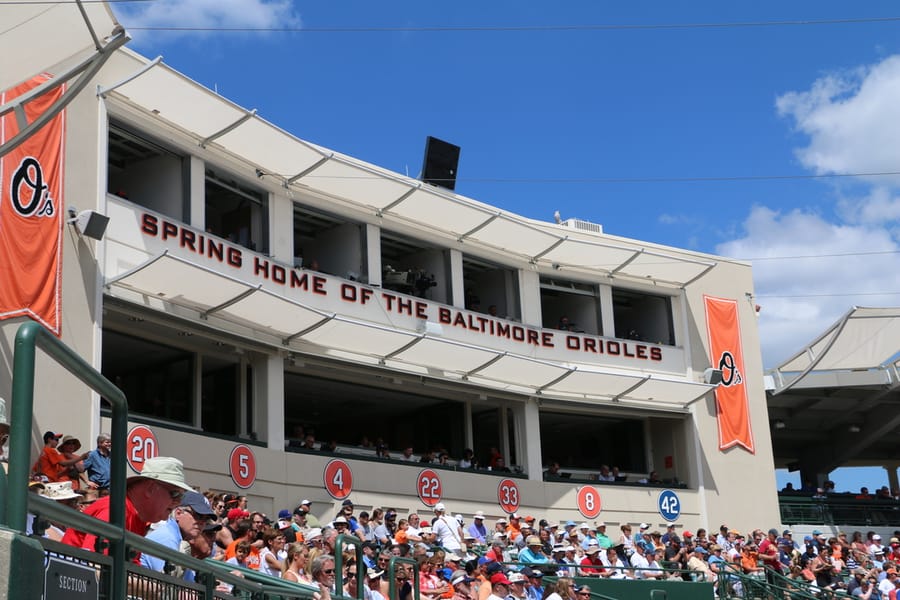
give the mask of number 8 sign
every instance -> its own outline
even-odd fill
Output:
[[[433,507],[441,500],[442,494],[442,485],[439,477],[436,472],[430,469],[424,469],[419,474],[417,478],[416,488],[419,497],[426,506]]]
[[[583,516],[588,519],[596,518],[601,513],[601,501],[599,492],[592,486],[582,486],[577,493],[577,503],[578,509]]]

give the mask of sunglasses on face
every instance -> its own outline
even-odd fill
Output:
[[[323,570],[323,573],[327,575],[332,575],[335,573],[335,569],[331,568],[333,569],[329,569]]]

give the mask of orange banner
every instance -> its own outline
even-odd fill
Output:
[[[719,435],[719,450],[723,451],[738,444],[755,454],[749,411],[749,405],[745,379],[741,337],[737,301],[733,300],[704,296],[710,353],[712,367],[722,371],[722,381],[715,390]]]
[[[64,110],[22,144],[0,159],[0,298],[0,319],[27,316],[41,323],[59,337],[61,333],[61,241],[64,221],[63,192],[65,116]],[[61,87],[40,96],[25,105],[26,120],[30,124],[65,92]],[[0,106],[36,87],[50,78],[43,74],[0,94]],[[19,127],[14,113],[9,112],[0,119],[0,144],[18,134]]]

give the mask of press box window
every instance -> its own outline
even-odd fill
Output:
[[[205,199],[206,231],[254,251],[261,253],[268,253],[268,195],[258,190],[253,189],[224,174],[207,169],[205,183]]]

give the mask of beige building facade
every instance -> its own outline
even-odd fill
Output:
[[[422,513],[439,498],[454,513],[499,516],[511,508],[557,521],[649,522],[661,528],[673,517],[680,527],[717,529],[722,522],[741,529],[777,526],[778,508],[750,266],[736,261],[604,234],[589,223],[534,221],[303,141],[163,64],[119,47],[66,107],[64,204],[110,217],[102,241],[63,226],[61,339],[127,393],[133,424],[153,433],[123,448],[136,465],[152,451],[183,459],[191,482],[202,489],[238,490],[269,515],[309,497],[314,513],[330,518],[346,491],[359,508],[382,506]],[[53,41],[0,75],[3,90],[44,71],[58,77],[96,49],[77,7],[25,3],[0,7],[3,22],[20,26],[0,38],[4,57],[38,26]],[[707,383],[712,363],[706,297],[734,300],[753,452],[736,445],[722,451],[715,385]],[[43,357],[39,360],[32,425],[35,458],[46,429],[77,435],[86,446],[108,424],[103,402]],[[0,321],[0,395],[10,395],[14,334],[22,319]],[[84,5],[102,47],[117,27],[107,6]],[[502,455],[509,471],[459,468],[466,448],[487,467],[491,456]],[[431,451],[448,453],[447,464],[397,461],[407,446],[417,458]],[[337,452],[305,451],[299,444],[311,433],[317,445],[336,442]],[[597,481],[602,465],[618,466],[620,481]],[[559,463],[561,476],[544,476],[552,463]],[[643,483],[654,472],[660,484]]]

